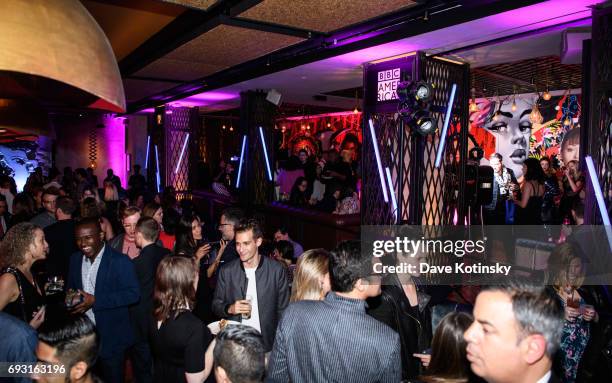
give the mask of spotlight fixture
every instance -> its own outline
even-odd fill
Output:
[[[230,126],[229,131],[233,131],[234,130],[233,126]]]
[[[327,124],[327,128],[330,128],[331,127],[331,123],[328,122]]]
[[[222,129],[225,130],[226,130],[226,125],[222,125]]]
[[[565,118],[563,122],[563,125],[566,126],[566,127],[571,125],[572,121],[569,116]]]
[[[499,115],[500,115],[499,111],[496,111],[493,116],[492,119],[494,121],[498,121],[499,119]]]
[[[358,92],[356,89],[355,94],[355,107],[353,111],[354,114],[358,114],[359,113],[359,109]]]
[[[417,101],[428,102],[432,98],[433,94],[433,86],[423,81],[418,81],[413,87],[413,93]]]
[[[415,131],[420,134],[424,136],[435,133],[437,127],[435,126],[433,118],[430,117],[429,111],[425,110],[417,110],[411,115],[411,120],[414,125]]]
[[[514,96],[513,99],[511,106],[511,110],[512,112],[516,112],[517,111],[516,96]]]
[[[470,101],[469,110],[471,112],[478,112],[479,110],[479,108],[474,99]]]
[[[551,93],[549,92],[548,87],[544,93],[543,93],[542,97],[545,101],[549,101],[552,97]]]

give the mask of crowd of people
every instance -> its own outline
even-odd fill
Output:
[[[485,205],[483,211],[483,223],[491,225],[517,224],[522,225],[548,225],[577,224],[571,210],[579,209],[584,205],[585,191],[585,179],[576,160],[569,161],[563,168],[556,165],[548,157],[524,159],[522,166],[522,175],[518,181],[512,170],[503,164],[503,157],[498,153],[493,153],[488,160],[494,172],[492,187],[493,193],[491,202]]]
[[[297,207],[318,210],[325,213],[342,214],[356,214],[360,211],[358,167],[358,163],[355,159],[358,142],[347,140],[343,145],[340,153],[332,148],[318,156],[309,154],[306,149],[300,149],[296,156],[290,156],[278,161],[277,170],[274,174],[275,182],[275,200]],[[217,173],[212,184],[212,189],[215,193],[230,197],[236,193],[235,187],[236,167],[232,162],[221,160]]]
[[[189,201],[178,201],[171,187],[159,195],[147,195],[144,181],[133,178],[125,192],[110,170],[102,191],[91,185],[86,172],[76,171],[78,183],[58,177],[31,181],[26,191],[13,196],[12,216],[1,215],[0,270],[0,361],[59,363],[68,367],[60,380],[122,382],[127,376],[136,382],[321,382],[340,381],[363,382],[597,382],[608,377],[612,364],[605,351],[611,352],[612,305],[605,286],[584,285],[585,265],[583,243],[570,240],[556,248],[549,261],[550,279],[548,287],[515,282],[502,286],[472,286],[472,296],[455,287],[424,285],[417,272],[407,278],[373,273],[371,256],[363,252],[359,241],[344,241],[333,249],[306,249],[291,238],[286,228],[278,227],[268,239],[263,225],[235,206],[224,210],[218,222],[203,222]],[[25,214],[18,201],[41,201]],[[541,194],[542,188],[534,183],[530,191],[523,185],[523,193]],[[531,182],[532,164],[527,163],[524,182]],[[0,200],[0,212],[8,209],[7,196]],[[11,180],[2,179],[2,196]],[[501,166],[500,179],[511,178]]]

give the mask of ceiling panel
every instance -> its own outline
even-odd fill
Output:
[[[190,81],[212,74],[225,68],[223,66],[215,65],[211,65],[201,62],[178,60],[166,58],[160,58],[134,74],[134,76],[158,78],[163,79],[169,79],[181,81]]]
[[[133,0],[129,2],[110,1],[106,2],[91,0],[81,0],[82,3],[98,23],[108,38],[117,59],[120,60],[126,56],[182,13],[185,8],[170,4],[159,3],[148,0]]]
[[[398,10],[416,5],[416,1],[402,0],[372,0],[366,1],[344,0],[304,0],[298,1],[276,0],[264,0],[263,2],[240,14],[241,17],[322,32],[328,32]]]
[[[187,7],[199,9],[204,10],[206,10],[211,6],[220,1],[218,0],[161,0],[168,3],[172,3],[180,5]]]
[[[224,25],[220,25],[169,53],[165,58],[175,60],[200,62],[215,66],[228,67],[248,61],[285,47],[298,43],[305,39],[267,32],[259,31]]]
[[[150,96],[163,91],[172,87],[176,86],[176,84],[166,82],[162,82],[142,80],[128,79],[124,79],[123,82],[126,95],[126,100],[131,102],[133,101],[137,101],[145,97]]]

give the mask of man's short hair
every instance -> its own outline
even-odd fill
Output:
[[[372,272],[372,257],[365,252],[361,251],[360,242],[355,240],[341,242],[334,250],[330,251],[329,265],[330,279],[332,290],[336,292],[348,292],[352,291],[358,279],[369,277]]]
[[[43,189],[42,196],[47,195],[59,196],[60,195],[59,190],[57,187],[54,187],[52,186],[45,189]]]
[[[563,329],[564,317],[564,311],[558,299],[548,290],[543,286],[538,286],[519,279],[514,279],[503,285],[493,285],[485,288],[486,291],[497,291],[505,293],[509,296],[512,304],[513,312],[518,328],[520,339],[533,334],[540,334],[546,339],[546,354],[552,359],[559,348]]]
[[[234,383],[259,382],[263,381],[265,370],[265,361],[264,357],[265,353],[261,334],[255,329],[246,325],[228,325],[216,336],[216,344],[213,351],[214,361],[215,367],[220,367],[224,369],[229,379]]]
[[[133,206],[129,206],[123,210],[122,217],[124,219],[136,214],[140,214],[141,212],[141,210],[137,207]]]
[[[490,155],[489,159],[491,159],[495,158],[499,160],[501,163],[503,160],[503,156],[499,153],[494,153]]]
[[[278,232],[283,235],[287,235],[288,233],[288,231],[286,227],[285,226],[281,226],[275,231]]]
[[[579,200],[581,199],[576,199],[572,207],[573,212],[577,219],[578,218],[583,219],[584,217],[584,210],[585,210],[583,201]]]
[[[137,232],[140,232],[143,236],[145,240],[152,242],[156,242],[159,236],[160,230],[159,224],[151,217],[143,217],[139,219],[136,228]]]
[[[227,222],[232,224],[235,226],[242,220],[244,219],[244,214],[242,210],[238,208],[232,208],[234,207],[230,208],[226,208],[228,209],[223,210],[222,214],[225,218]]]
[[[56,204],[57,209],[59,209],[65,214],[69,215],[73,215],[77,208],[77,206],[75,202],[70,198],[65,196],[62,196],[57,199]]]
[[[100,232],[102,231],[101,225],[99,217],[87,217],[80,219],[77,223],[75,229],[78,229],[79,227],[91,225],[97,227]]]
[[[40,328],[38,332],[39,340],[47,344],[56,349],[56,356],[62,363],[66,365],[68,375],[70,369],[79,362],[85,362],[90,370],[95,363],[97,358],[99,344],[95,326],[87,316],[83,315],[77,316],[66,316],[59,320],[45,321]]]
[[[237,234],[241,232],[245,232],[251,230],[252,230],[253,234],[253,239],[263,238],[263,231],[258,221],[254,219],[250,219],[246,220],[241,220],[235,227],[235,233]]]

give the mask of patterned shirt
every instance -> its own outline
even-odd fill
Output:
[[[102,259],[105,248],[104,245],[92,263],[86,256],[83,256],[81,272],[82,278],[83,291],[87,293],[95,296],[95,288],[97,277],[98,270]],[[95,325],[96,322],[92,307],[85,314],[90,318]]]

